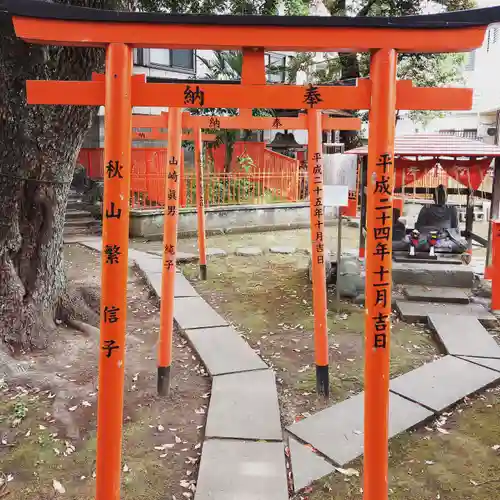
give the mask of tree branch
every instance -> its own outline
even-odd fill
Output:
[[[355,17],[360,17],[367,16],[371,8],[377,1],[378,0],[369,0],[365,6],[357,13]]]

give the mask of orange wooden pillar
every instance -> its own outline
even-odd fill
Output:
[[[207,280],[206,249],[205,218],[204,201],[204,182],[202,156],[202,150],[203,146],[201,128],[196,126],[193,130],[195,155],[196,193],[198,232],[199,262],[200,274],[200,279]]]
[[[494,312],[500,310],[500,220],[491,221],[492,229],[492,254],[491,259],[490,274],[492,281],[492,293],[491,308]]]
[[[365,386],[364,419],[364,500],[388,500],[388,422],[389,398],[390,329],[392,268],[392,200],[394,180],[394,147],[396,92],[396,71],[397,55],[395,49],[380,49],[372,53],[370,76],[372,88],[368,150],[367,196],[366,280],[365,309]]]
[[[317,392],[327,398],[329,394],[327,305],[326,288],[324,235],[323,172],[323,164],[321,144],[322,131],[321,126],[321,111],[314,109],[308,109],[308,159],[311,231],[312,249],[312,276],[314,323],[314,335]]]
[[[181,108],[170,108],[168,120],[168,159],[165,200],[166,200],[164,219],[163,260],[160,317],[160,332],[158,346],[158,376],[157,387],[159,395],[168,395],[170,388],[170,375],[172,359],[172,346],[174,311],[174,291],[176,266],[177,227],[179,207],[179,194],[181,158],[182,153],[181,142],[182,130],[181,123],[182,119]]]
[[[128,45],[113,42],[107,47],[106,56],[105,101],[105,122],[103,228],[102,234],[103,246],[102,260],[99,367],[99,381],[97,427],[96,490],[96,500],[120,500],[120,484],[124,383],[125,340],[127,301],[129,211],[131,156],[132,109],[131,96],[132,50]]]

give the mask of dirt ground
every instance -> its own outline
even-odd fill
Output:
[[[449,412],[444,414],[435,422],[410,433],[406,432],[390,441],[389,477],[390,499],[397,500],[489,500],[498,498],[498,491],[500,483],[500,387],[488,390],[483,394],[463,403]],[[362,500],[362,458],[349,465],[351,476],[343,475],[337,472],[318,482],[294,498],[297,500]]]
[[[311,285],[307,276],[308,256],[302,253],[291,255],[267,254],[257,257],[241,257],[233,255],[211,259],[208,264],[208,280],[204,282],[198,280],[198,269],[196,264],[183,265],[183,271],[204,298],[241,332],[252,347],[258,351],[266,362],[276,370],[280,391],[282,418],[286,424],[315,412],[325,406],[325,400],[316,398]],[[330,375],[331,397],[328,404],[345,399],[351,394],[360,392],[363,386],[364,332],[364,311],[362,307],[344,301],[339,311],[336,310],[334,291],[330,290],[328,296],[328,324],[330,335]],[[406,372],[435,358],[439,354],[429,332],[421,325],[407,325],[395,319],[392,337],[391,356],[391,376]]]
[[[14,380],[0,379],[0,497],[10,500],[49,500],[60,497],[73,500],[89,500],[94,499],[96,431],[97,366],[98,336],[85,335],[61,325],[54,333],[52,344],[46,351],[22,355],[18,362],[29,361],[29,369]],[[123,500],[155,500],[192,498],[197,470],[210,387],[209,381],[199,361],[180,335],[174,335],[174,359],[171,397],[165,400],[156,396],[156,376],[155,349],[159,327],[159,310],[139,277],[130,270],[128,284],[128,309],[123,451],[122,496]],[[100,266],[98,254],[75,245],[65,247],[66,271],[70,281],[90,288],[98,286],[100,278]]]

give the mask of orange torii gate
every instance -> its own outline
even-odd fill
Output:
[[[388,427],[391,290],[391,253],[394,133],[396,109],[450,110],[472,108],[472,92],[468,89],[439,89],[413,88],[410,82],[396,82],[397,52],[457,52],[475,49],[482,44],[487,25],[500,20],[500,8],[399,18],[231,16],[197,16],[103,11],[28,0],[3,0],[7,10],[12,16],[16,35],[28,42],[39,44],[102,47],[106,49],[106,81],[27,81],[28,101],[33,104],[105,105],[105,174],[101,319],[101,348],[99,360],[99,380],[96,500],[118,500],[120,496],[120,470],[123,400],[128,238],[128,196],[130,181],[130,152],[133,106],[169,106],[168,132],[170,153],[167,190],[172,192],[172,203],[168,205],[165,227],[164,272],[168,273],[168,289],[162,289],[162,305],[167,311],[162,320],[171,332],[178,196],[177,168],[181,150],[181,107],[307,109],[309,138],[309,168],[314,279],[313,290],[316,348],[327,340],[326,301],[323,236],[323,199],[320,109],[370,109],[370,129],[367,192],[366,312],[365,335],[365,425],[364,500],[386,500],[388,496]],[[236,85],[148,83],[132,75],[132,51],[134,47],[160,47],[230,50],[246,49],[243,84]],[[264,49],[284,51],[371,52],[370,80],[359,80],[355,87],[272,85],[265,84]],[[318,392],[328,393],[328,351],[317,365]],[[158,368],[160,375],[169,380],[169,365]]]
[[[187,134],[196,137],[200,134],[202,129],[216,130],[225,129],[270,130],[295,130],[308,128],[308,119],[306,115],[295,117],[253,117],[250,109],[241,109],[239,116],[212,116],[192,115],[187,112],[182,113],[182,122],[183,136]],[[201,161],[201,147],[195,139],[196,200],[197,204],[198,236],[200,279],[206,280],[207,276],[205,232],[203,173]],[[168,139],[168,133],[159,131],[168,127],[168,112],[163,112],[159,115],[133,115],[132,120],[133,131],[134,136],[146,139]],[[329,117],[321,114],[321,130],[360,130],[362,121],[358,118],[336,117]],[[151,128],[152,132],[137,132],[138,128]],[[216,134],[203,134],[204,141]],[[183,166],[181,161],[180,176],[182,186]],[[248,63],[244,60],[244,68]]]

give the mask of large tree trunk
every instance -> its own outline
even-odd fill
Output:
[[[54,316],[65,292],[65,280],[62,257],[63,232],[67,199],[77,154],[93,117],[97,110],[93,108],[61,106],[29,106],[26,102],[26,79],[89,80],[92,71],[101,68],[103,60],[103,50],[95,49],[46,47],[26,44],[15,37],[10,23],[0,26],[0,268],[0,338],[15,348],[27,349],[44,347],[54,326]],[[96,7],[113,6],[105,1],[66,1],[61,2]]]

